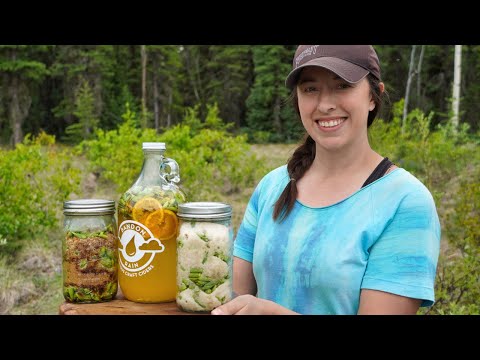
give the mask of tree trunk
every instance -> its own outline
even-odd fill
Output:
[[[459,116],[460,94],[461,72],[461,65],[462,45],[455,45],[454,71],[453,95],[452,112],[453,110],[452,122],[454,129],[457,130],[459,123]]]
[[[197,85],[196,82],[196,77],[193,68],[193,64],[195,61],[187,44],[184,48],[186,63],[186,67],[189,77],[190,81],[190,85],[191,85],[197,102],[200,102],[200,98]]]
[[[170,128],[171,124],[171,110],[173,98],[173,90],[170,86],[169,90],[168,105],[167,123],[167,128]]]
[[[194,59],[195,63],[195,71],[194,75],[196,76],[196,81],[198,94],[197,94],[199,102],[204,106],[202,99],[201,95],[200,97],[200,92],[202,89],[202,84],[200,70],[200,55]],[[205,95],[205,94],[202,94],[204,99]]]
[[[23,132],[22,127],[24,119],[28,116],[32,100],[29,94],[28,87],[23,83],[18,75],[14,74],[11,76],[8,90],[10,99],[9,110],[9,116],[11,121],[12,135],[11,142],[13,146],[23,141]]]
[[[404,101],[404,105],[402,122],[402,126],[401,130],[402,134],[404,133],[405,129],[405,124],[408,111],[408,106],[409,98],[411,83],[413,77],[415,73],[414,68],[414,60],[416,48],[416,44],[412,46],[410,61],[409,70],[407,81],[405,97]]]
[[[408,107],[408,99],[410,96],[410,86],[412,83],[412,79],[415,74],[415,70],[414,69],[413,64],[415,57],[415,50],[417,49],[417,45],[413,45],[412,47],[412,51],[410,53],[410,64],[408,68],[407,88],[405,90],[405,101],[403,105],[402,131],[402,135],[405,131],[405,123],[407,119]]]
[[[282,126],[280,117],[281,107],[281,100],[280,96],[277,95],[275,101],[273,111],[273,122],[274,128],[278,135],[282,134]]]
[[[424,53],[425,45],[422,45],[416,72],[417,76],[417,106],[422,109],[423,101],[421,101],[421,71]]]
[[[18,76],[12,74],[12,78],[10,88],[10,107],[9,111],[12,124],[12,128],[13,132],[12,137],[12,142],[14,146],[18,143],[22,142],[23,137],[22,128],[22,118],[20,109],[19,88],[19,81]]]
[[[156,71],[157,67],[155,65],[155,70],[153,73],[153,87],[154,95],[153,93],[154,99],[153,98],[154,104],[154,115],[155,129],[158,134],[158,132],[160,127],[159,120],[159,107],[158,86],[158,77]]]
[[[142,99],[141,103],[142,107],[142,128],[146,128],[146,109],[147,103],[146,105],[147,91],[147,84],[146,86],[147,80],[147,54],[146,47],[145,45],[141,45],[141,56],[142,78]]]
[[[102,80],[101,75],[99,72],[94,75],[93,82],[93,89],[94,103],[94,115],[96,119],[100,119],[101,115],[103,111],[102,85]],[[98,122],[94,127],[99,126]],[[94,128],[91,129],[94,130]]]

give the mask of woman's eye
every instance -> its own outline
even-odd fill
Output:
[[[341,89],[346,89],[351,87],[351,85],[347,83],[342,83],[338,85],[338,88]]]
[[[304,88],[304,92],[308,93],[311,92],[315,91],[316,89],[316,88],[312,86],[309,86]]]

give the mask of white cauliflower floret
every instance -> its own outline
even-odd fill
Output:
[[[219,224],[207,222],[196,223],[196,226],[192,228],[194,231],[208,243],[210,249],[217,251],[229,252],[231,246],[229,229],[227,226]]]
[[[231,281],[232,280],[228,279],[210,294],[210,296],[212,296],[219,300],[222,304],[227,302],[231,300],[232,298],[232,292]]]
[[[226,262],[231,263],[232,257],[232,244],[230,231],[228,227],[226,226],[214,223],[201,223],[196,226],[197,231],[197,235],[203,239],[206,243],[209,250],[209,254],[217,257]]]
[[[208,233],[210,240],[209,244],[209,248],[217,252],[222,252],[224,255],[229,256],[231,255],[232,245],[232,241],[230,241],[230,236],[228,227],[222,226],[222,228],[218,229],[214,232],[212,234]]]
[[[229,272],[229,268],[227,264],[222,260],[214,256],[210,256],[207,260],[203,266],[203,275],[210,278],[215,279],[221,279],[225,277]]]
[[[226,280],[223,284],[218,287],[215,291],[210,294],[208,294],[202,291],[187,289],[180,293],[177,297],[177,303],[184,311],[210,311],[223,304],[231,300],[232,299],[231,280]]]
[[[208,311],[207,309],[201,306],[195,301],[194,296],[197,300],[198,296],[198,293],[196,293],[191,289],[186,289],[177,295],[176,301],[177,303],[183,310],[188,311]]]
[[[190,268],[195,267],[201,267],[203,259],[208,250],[207,245],[204,241],[200,239],[196,233],[192,229],[191,225],[188,223],[184,223],[181,227],[177,241],[178,267],[180,272],[184,271],[188,274]]]
[[[206,310],[210,311],[219,306],[222,304],[216,297],[211,294],[207,294],[201,290],[198,294],[198,296],[197,301],[204,306],[205,306]]]

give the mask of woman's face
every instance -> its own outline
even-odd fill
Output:
[[[363,143],[359,139],[367,140],[367,122],[369,112],[376,107],[371,94],[369,82],[366,77],[356,84],[350,84],[332,72],[323,68],[313,66],[302,69],[297,85],[298,106],[303,125],[308,133],[319,146],[327,150],[336,150],[355,143]]]

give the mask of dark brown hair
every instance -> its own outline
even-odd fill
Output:
[[[303,142],[294,152],[292,156],[288,161],[287,168],[290,180],[274,205],[273,218],[275,221],[281,216],[280,221],[283,221],[291,211],[293,207],[298,194],[296,182],[301,179],[307,170],[309,169],[315,158],[316,152],[316,143],[307,133]],[[367,128],[370,127],[380,110],[382,102],[382,95],[379,84],[382,81],[370,74],[367,77],[370,87],[372,96],[376,106],[368,115]],[[290,96],[298,116],[300,117],[296,87],[294,87]]]

